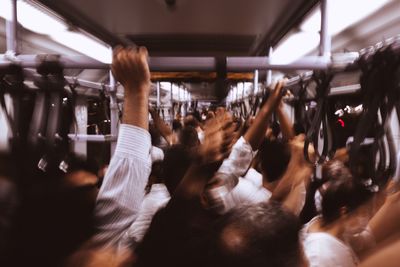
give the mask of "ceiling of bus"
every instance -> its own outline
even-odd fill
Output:
[[[115,44],[119,42],[131,42],[148,47],[152,55],[185,56],[205,56],[250,55],[265,54],[269,45],[273,45],[309,11],[318,1],[314,0],[192,0],[177,0],[173,8],[168,7],[165,0],[120,0],[116,1],[102,0],[56,0],[38,0],[43,4],[65,17],[72,23],[88,31],[108,43]]]

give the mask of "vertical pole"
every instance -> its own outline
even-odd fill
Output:
[[[239,83],[237,83],[235,89],[235,101],[239,100],[238,99],[239,90],[238,86],[239,88]]]
[[[174,83],[170,82],[170,98],[171,110],[170,117],[171,115],[170,122],[171,120],[171,125],[172,125],[174,118],[174,114],[173,99],[173,84]]]
[[[272,83],[272,70],[267,70],[266,77],[266,85],[267,87],[271,85]],[[273,49],[274,48],[270,47],[268,53],[268,57],[269,57],[271,61],[272,59]]]
[[[6,55],[13,57],[17,54],[17,24],[18,26],[17,19],[17,4],[16,0],[11,0],[11,19],[6,21]],[[13,103],[11,96],[7,97],[5,95],[5,102],[6,106],[4,110],[0,107],[0,126],[1,130],[0,137],[0,148],[4,150],[10,150],[11,147],[8,141],[12,134],[7,122],[6,115],[7,112],[13,116],[15,111]]]
[[[18,53],[17,40],[17,27],[18,23],[17,18],[17,0],[11,0],[11,9],[12,7],[11,14],[11,19],[10,21],[6,20],[6,26],[7,46],[7,53],[10,54],[14,55]]]
[[[331,37],[329,34],[329,8],[330,0],[321,0],[321,23],[320,38],[319,55],[322,56],[326,57],[330,57],[331,53]]]
[[[241,99],[244,99],[245,95],[245,84],[246,83],[242,82],[242,86]]]
[[[110,80],[110,84],[109,82],[110,88],[109,94],[110,96],[110,127],[111,135],[116,136],[118,135],[118,123],[119,119],[118,108],[117,98],[116,91],[116,83],[113,75],[112,74],[111,70],[110,70],[109,74]],[[113,155],[115,150],[116,144],[116,142],[111,142],[111,156]]]
[[[74,108],[76,121],[76,131],[75,129],[76,134],[86,135],[87,133],[88,117],[88,107],[87,103],[86,98],[82,96],[78,96],[76,100],[76,104]],[[87,157],[87,142],[83,142],[75,141],[73,143],[73,147],[74,153],[81,156],[85,158]]]
[[[258,92],[258,88],[259,74],[258,70],[255,70],[254,75],[254,79],[253,90],[252,95],[257,94]]]
[[[321,0],[320,4],[321,12],[321,23],[320,38],[319,55],[323,57],[327,57],[327,58],[331,56],[331,37],[329,34],[329,5],[330,0]],[[329,137],[324,135],[321,139],[321,135],[318,135],[318,151],[322,151],[324,139]],[[315,173],[317,177],[321,177],[322,173],[322,165],[318,163]],[[320,130],[318,131],[322,131],[322,124]],[[328,140],[330,143],[329,138]]]
[[[157,82],[157,108],[161,107],[160,106],[160,82]]]
[[[173,84],[171,81],[170,86],[170,96],[171,106],[173,102]]]

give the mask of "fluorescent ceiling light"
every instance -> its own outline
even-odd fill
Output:
[[[17,1],[17,12],[18,22],[25,28],[36,33],[49,35],[58,34],[67,31],[67,27],[65,23],[54,17],[48,15],[42,11],[26,2],[21,1]]]
[[[111,49],[103,45],[91,38],[79,33],[67,31],[51,35],[50,37],[57,42],[62,44],[85,55],[95,59],[104,63],[110,64],[112,60]]]
[[[110,64],[112,60],[112,55],[110,47],[95,39],[86,34],[79,32],[75,32],[69,31],[66,23],[60,19],[36,7],[28,1],[21,1],[17,1],[17,14],[18,22],[25,28],[36,33],[48,35],[53,40],[80,53],[104,63]],[[11,19],[11,0],[0,0],[1,5],[0,12],[0,16],[7,20]]]
[[[319,43],[319,33],[321,26],[321,14],[319,4],[303,22],[300,26],[300,32],[293,33],[277,47],[272,55],[272,60],[275,62],[285,64],[290,63],[309,53],[317,47]],[[366,18],[393,0],[329,0],[328,15],[329,19],[328,24],[328,34],[334,36],[352,25]]]

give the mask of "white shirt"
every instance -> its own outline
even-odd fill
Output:
[[[257,187],[250,181],[246,179],[240,177],[238,183],[229,194],[230,199],[232,207],[228,208],[232,208],[235,206],[242,204],[256,204],[264,202],[264,203],[268,202],[272,194],[270,191],[262,187]]]
[[[394,174],[393,179],[398,185],[400,182],[400,151],[397,155],[397,163],[396,161],[397,165],[396,164],[397,168],[396,166],[395,176]]]
[[[346,245],[338,239],[331,235],[323,232],[318,232],[314,233],[306,233],[303,243],[305,253],[309,263],[309,267],[350,267],[357,266],[357,261],[354,257],[352,250]]]
[[[224,180],[224,185],[208,190],[208,194],[216,210],[221,213],[224,213],[237,206],[245,204],[256,204],[262,202],[267,202],[271,196],[271,192],[262,187],[262,175],[261,178],[261,187],[260,184],[260,176],[254,177],[256,171],[254,170],[248,175],[253,178],[250,180],[243,178],[251,163],[256,152],[252,150],[251,146],[246,141],[242,136],[234,145],[231,153],[227,159],[225,159],[218,171],[216,175]]]
[[[354,267],[358,265],[358,260],[350,246],[347,245],[340,240],[333,236],[327,233],[323,232],[308,232],[308,227],[315,221],[317,217],[312,220],[304,227],[302,232],[303,240],[303,245],[304,251],[309,263],[309,267]]]
[[[164,157],[164,153],[162,149],[158,148],[159,147],[152,146],[151,153],[151,159],[153,163],[159,161],[163,161]]]
[[[204,141],[205,136],[204,131],[201,131],[197,133],[198,135],[199,142],[202,144]]]
[[[223,174],[228,178],[233,178],[237,180],[233,181],[230,179],[226,181],[229,185],[235,186],[238,181],[237,179],[244,176],[246,173],[257,151],[253,151],[250,144],[242,137],[240,137],[233,147],[229,157],[224,160],[217,173]]]
[[[96,245],[106,246],[117,245],[124,234],[136,219],[144,197],[144,191],[151,169],[152,164],[150,150],[151,152],[151,141],[149,132],[144,129],[130,125],[125,124],[121,124],[115,153],[111,160],[102,185],[97,198],[95,210],[95,225],[97,232],[92,240]]]
[[[245,176],[243,178],[247,180],[252,182],[255,186],[259,188],[263,187],[263,179],[262,174],[257,171],[254,168],[250,168],[247,172]]]
[[[149,193],[145,196],[143,201],[137,218],[125,233],[122,238],[120,244],[120,248],[126,248],[133,245],[134,246],[142,240],[150,225],[153,217],[157,211],[166,205],[170,199],[170,195],[167,188],[164,184],[153,184]]]

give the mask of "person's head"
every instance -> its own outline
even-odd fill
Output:
[[[283,175],[286,170],[289,163],[291,157],[289,145],[277,139],[271,140],[265,139],[262,144],[260,148],[258,157],[260,165],[260,169],[263,175],[264,180],[268,182],[274,182],[278,180]]]
[[[324,224],[329,224],[339,219],[360,207],[363,203],[367,201],[371,194],[364,186],[355,179],[353,177],[349,170],[344,164],[344,163],[338,160],[334,160],[324,164],[322,171],[322,178],[325,182],[320,190],[322,200],[321,203],[321,211]]]
[[[227,266],[231,267],[240,266],[277,266],[281,267],[290,266],[303,266],[304,259],[302,247],[299,238],[299,233],[301,226],[299,219],[291,213],[285,210],[277,203],[271,202],[254,205],[238,207],[223,216],[216,238],[216,252],[212,257],[212,261],[218,262],[217,266]]]
[[[186,126],[180,131],[179,136],[179,143],[185,147],[185,148],[190,149],[197,147],[200,143],[198,136],[198,134],[195,128],[190,126]]]
[[[163,178],[166,186],[171,195],[173,194],[176,188],[184,176],[191,163],[191,155],[189,151],[185,147],[181,145],[175,145],[170,147],[170,148],[166,150],[162,167]]]
[[[26,250],[22,248],[32,262],[39,261],[45,259],[53,264],[61,260],[84,242],[89,239],[94,232],[93,217],[92,216],[98,191],[98,179],[97,175],[98,169],[95,163],[78,157],[70,153],[66,159],[65,169],[61,170],[59,161],[50,162],[45,171],[39,170],[37,167],[30,170],[30,184],[24,193],[24,199],[21,204],[20,214],[18,218],[19,222],[15,228],[16,234],[16,242],[22,238]]]
[[[172,123],[172,127],[173,131],[180,131],[182,129],[182,125],[180,121],[181,120],[175,119],[174,119]]]
[[[195,112],[188,113],[184,119],[184,126],[191,126],[195,128],[200,126],[201,121],[202,121],[200,113],[197,111],[193,111]]]
[[[191,114],[190,114],[186,116],[183,121],[184,127],[192,127],[196,128],[198,126],[198,122],[196,118]]]

